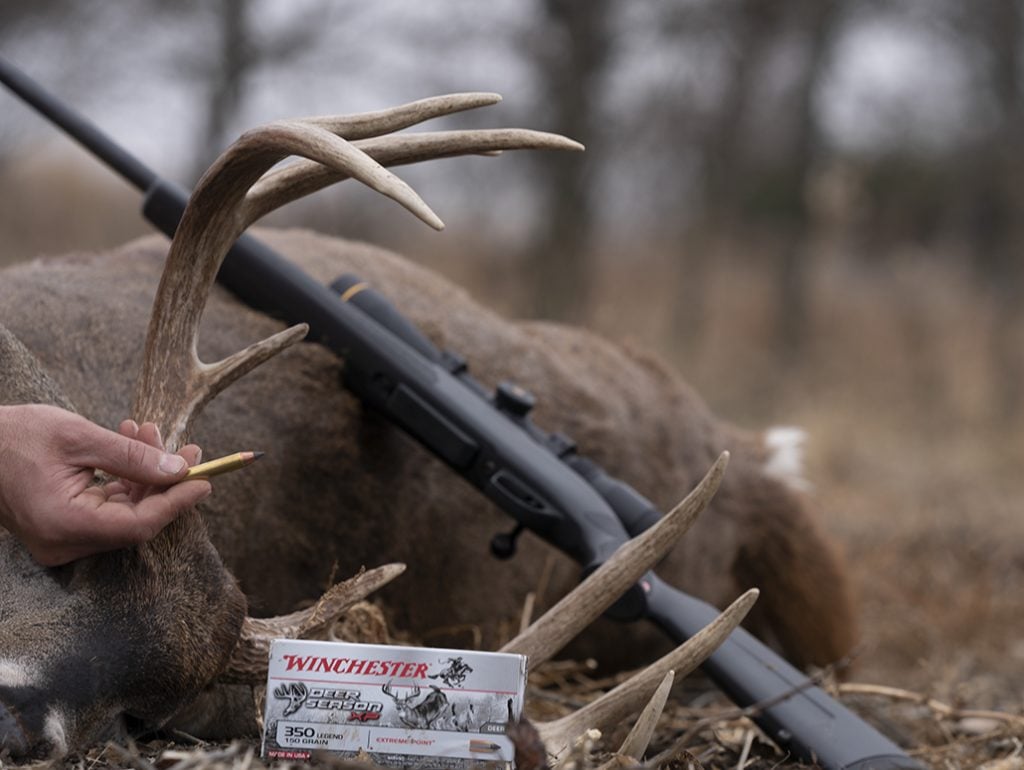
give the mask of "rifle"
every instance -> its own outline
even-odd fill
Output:
[[[329,347],[344,359],[345,384],[364,402],[406,431],[516,520],[576,560],[590,573],[630,537],[652,525],[661,516],[655,507],[635,490],[578,454],[570,438],[544,432],[529,420],[530,396],[509,384],[492,393],[472,378],[462,357],[438,350],[383,297],[371,289],[356,292],[350,302],[339,301],[337,290],[351,287],[356,278],[344,277],[329,289],[250,235],[242,235],[225,259],[217,279],[246,304],[290,323],[307,322],[311,338]],[[753,720],[783,749],[836,770],[922,768],[896,745],[816,686],[811,680],[747,632],[739,628],[703,663],[703,669],[737,705],[758,707]],[[109,139],[98,128],[0,57],[0,82],[144,192],[143,216],[171,237],[187,204],[188,192],[166,181]],[[613,615],[622,620],[650,619],[679,644],[717,617],[717,609],[674,588],[649,573],[613,607]],[[498,539],[491,547],[498,555],[510,555],[515,538]]]

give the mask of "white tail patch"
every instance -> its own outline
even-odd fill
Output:
[[[0,685],[8,687],[23,687],[32,685],[35,671],[23,662],[7,659],[0,659]]]
[[[764,434],[764,441],[768,456],[763,468],[765,474],[782,482],[797,491],[804,492],[811,490],[811,485],[804,475],[804,447],[807,436],[806,432],[799,428],[786,426],[768,429]]]

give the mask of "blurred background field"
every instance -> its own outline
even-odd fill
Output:
[[[0,6],[0,51],[68,99],[164,175],[190,185],[201,167],[245,127],[283,116],[371,109],[450,90],[497,90],[506,103],[451,125],[523,125],[565,133],[588,144],[585,155],[466,159],[401,171],[449,224],[446,233],[433,234],[389,203],[344,186],[274,216],[273,222],[363,238],[394,248],[468,286],[479,300],[511,316],[564,319],[656,351],[677,368],[721,416],[747,427],[795,424],[808,430],[808,471],[828,527],[846,551],[862,604],[864,642],[850,677],[913,689],[956,704],[1020,711],[1024,705],[1024,443],[1024,153],[1024,4],[1010,0],[902,0],[677,0],[661,3],[566,0],[400,3],[139,0],[129,6],[34,0]],[[70,145],[10,96],[0,94],[0,261],[112,246],[145,231],[137,194]]]

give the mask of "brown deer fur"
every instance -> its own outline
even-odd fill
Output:
[[[403,560],[409,572],[378,595],[395,627],[420,637],[433,629],[478,623],[490,648],[517,618],[527,591],[534,589],[550,549],[526,535],[515,558],[504,563],[488,556],[490,536],[510,528],[510,520],[404,434],[361,406],[339,383],[343,362],[320,345],[299,344],[243,378],[205,408],[192,433],[208,458],[248,448],[267,452],[259,467],[215,479],[215,494],[200,506],[202,521],[187,516],[175,531],[129,557],[97,557],[93,564],[122,564],[126,582],[151,582],[155,596],[136,601],[138,614],[152,613],[152,625],[197,629],[181,631],[189,684],[176,687],[177,705],[207,683],[222,660],[203,656],[225,645],[207,636],[236,629],[243,611],[240,596],[203,544],[203,524],[255,615],[284,613],[321,594],[333,576],[352,575],[361,567]],[[322,282],[353,271],[387,295],[438,344],[466,355],[475,376],[489,385],[512,379],[537,395],[536,423],[575,437],[582,451],[667,509],[691,489],[723,449],[733,454],[723,485],[707,511],[657,571],[671,583],[721,606],[752,585],[761,588],[754,629],[775,641],[797,665],[829,663],[848,652],[856,636],[843,566],[809,511],[809,500],[793,485],[764,470],[770,454],[762,435],[741,431],[716,418],[680,377],[648,355],[579,330],[548,323],[505,321],[438,276],[379,248],[300,231],[261,231],[259,236]],[[0,335],[0,404],[37,399],[70,404],[98,423],[114,427],[127,413],[166,241],[152,236],[107,253],[42,259],[5,269],[0,276],[0,321],[31,353]],[[200,356],[218,359],[281,328],[277,322],[240,304],[218,287],[204,312]],[[612,655],[596,639],[611,632],[643,643],[631,651],[643,656],[661,643],[651,631],[607,625],[595,628],[577,649],[612,665],[635,664],[639,657]],[[7,572],[23,556],[0,535]],[[141,717],[166,718],[164,705],[124,710]],[[179,543],[206,556],[175,566]],[[0,665],[10,652],[3,630],[7,617],[0,609]],[[561,562],[561,585],[575,579],[575,568]],[[220,618],[213,627],[202,615],[208,610]],[[76,567],[73,578],[83,580],[88,567]],[[192,615],[187,623],[176,615],[185,606]],[[26,389],[26,367],[34,384]]]

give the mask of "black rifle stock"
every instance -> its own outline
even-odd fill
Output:
[[[217,279],[246,304],[292,323],[308,322],[312,337],[345,358],[346,383],[365,403],[383,412],[513,517],[591,570],[603,562],[624,540],[657,520],[658,512],[642,496],[574,453],[571,442],[544,434],[525,418],[515,419],[495,406],[495,399],[460,370],[459,363],[408,331],[412,325],[389,322],[388,314],[401,318],[379,294],[376,310],[365,302],[347,302],[256,239],[246,235],[238,240],[225,260]],[[705,664],[704,669],[739,706],[766,704],[753,716],[763,730],[783,748],[831,769],[921,768],[884,736],[818,688],[808,678],[745,631],[736,630]],[[164,181],[86,120],[0,57],[0,82],[145,192],[144,215],[168,236],[173,234],[187,201],[187,192]],[[616,606],[620,618],[650,618],[678,642],[692,635],[719,614],[714,608],[671,587],[650,573],[644,580],[652,587],[646,592],[635,586]]]

